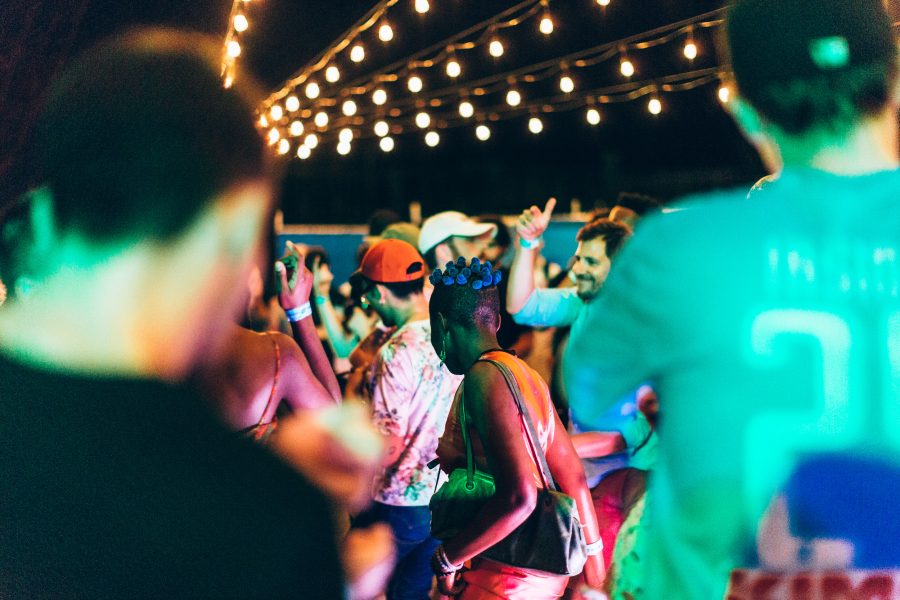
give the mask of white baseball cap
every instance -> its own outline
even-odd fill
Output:
[[[497,226],[492,223],[478,223],[463,213],[456,211],[445,211],[436,214],[425,220],[421,227],[418,243],[419,250],[423,254],[448,238],[456,236],[461,237],[476,238],[489,233],[492,238],[497,234]]]

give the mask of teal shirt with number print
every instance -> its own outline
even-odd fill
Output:
[[[577,370],[568,374],[572,386],[593,391],[590,397],[572,394],[572,411],[580,420],[591,421],[637,384],[650,379],[660,398],[659,462],[648,498],[648,531],[643,550],[646,598],[708,600],[723,597],[729,571],[752,557],[755,529],[767,504],[803,453],[853,450],[896,459],[900,445],[900,171],[843,178],[812,170],[788,171],[749,200],[744,191],[714,194],[680,203],[676,210],[644,218],[617,258],[587,329],[592,335],[580,337],[568,351],[581,357]]]

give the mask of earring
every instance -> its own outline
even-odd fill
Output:
[[[438,354],[440,361],[440,366],[443,367],[446,360],[446,336],[442,336],[442,345],[440,350]]]

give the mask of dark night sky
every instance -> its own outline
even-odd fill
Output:
[[[556,195],[565,207],[571,198],[579,198],[585,207],[612,199],[622,189],[670,198],[690,191],[753,181],[763,173],[758,161],[716,101],[716,84],[664,98],[666,110],[657,118],[648,114],[645,99],[603,108],[603,122],[594,129],[585,123],[583,109],[545,115],[545,131],[537,137],[527,133],[525,116],[493,124],[489,142],[476,142],[471,126],[443,130],[440,147],[426,148],[418,131],[395,136],[397,147],[390,155],[380,152],[374,139],[355,140],[350,156],[338,156],[333,141],[323,142],[308,161],[291,160],[287,165],[282,202],[287,222],[318,223],[362,223],[373,209],[388,206],[402,211],[410,201],[421,201],[426,215],[449,207],[472,213],[517,212],[525,205]],[[99,38],[132,25],[161,24],[197,29],[224,38],[231,4],[228,0],[148,0],[141,2],[106,0],[13,0],[0,9],[4,50],[18,49],[16,60],[6,62],[12,90],[0,95],[0,109],[18,116],[18,129],[27,129],[29,111],[56,65]],[[535,32],[536,20],[504,33],[508,49],[501,61],[488,60],[483,49],[459,55],[466,74],[493,74],[668,24],[721,6],[722,0],[615,0],[603,11],[591,0],[555,0],[551,2],[557,30],[547,40]],[[323,49],[375,3],[371,0],[251,0],[248,5],[251,26],[243,39],[244,53],[241,60],[270,91]],[[513,0],[431,0],[432,9],[425,17],[414,13],[411,0],[401,0],[389,13],[396,38],[387,48],[370,32],[364,34],[368,56],[356,73],[345,69],[343,81],[403,57],[517,3]],[[679,43],[632,55],[642,79],[716,64],[713,41],[698,33],[701,53],[692,66],[681,56]],[[578,75],[579,89],[617,83],[616,63]],[[443,85],[439,68],[426,76],[426,89]],[[22,180],[22,167],[13,166],[12,179]],[[66,45],[59,43],[63,33],[71,37]],[[525,95],[542,95],[535,87]]]

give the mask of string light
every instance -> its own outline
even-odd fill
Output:
[[[233,59],[239,57],[241,54],[242,50],[241,46],[239,42],[235,40],[230,40],[227,45],[227,56]]]
[[[337,151],[339,155],[345,156],[349,154],[352,148],[350,142],[339,142],[337,145]]]
[[[234,17],[233,24],[235,31],[239,32],[243,32],[247,30],[249,26],[249,22],[245,15],[239,13]]]
[[[233,76],[229,74],[226,77],[223,84],[226,89],[230,88],[233,84],[234,80]]]
[[[269,145],[275,144],[280,138],[280,131],[276,128],[272,128],[268,134],[268,141]]]
[[[520,105],[522,100],[520,92],[519,93],[516,89],[512,89],[507,92],[506,101],[509,106],[515,107]]]
[[[353,138],[353,133],[352,129],[348,128],[342,128],[339,132],[338,138],[340,142],[349,144]]]
[[[528,128],[532,134],[538,134],[542,132],[543,128],[543,121],[538,117],[534,116],[529,119],[528,124]]]
[[[475,132],[477,139],[481,141],[487,141],[491,135],[491,131],[489,127],[483,124],[476,126]]]
[[[598,110],[594,108],[589,108],[586,112],[586,119],[589,124],[595,126],[599,124],[601,120],[601,116]]]
[[[259,122],[259,126],[263,128],[268,127],[269,124],[267,119],[265,115],[261,115],[258,122]]]
[[[689,60],[693,61],[697,57],[698,53],[698,48],[694,40],[692,30],[689,30],[686,42],[683,48],[683,55]]]
[[[430,5],[428,0],[415,0],[414,6],[417,13],[422,14],[427,13],[430,9]]]
[[[381,137],[385,137],[389,132],[389,126],[387,122],[382,120],[376,122],[373,129],[376,136]]]
[[[421,78],[417,75],[413,75],[408,79],[407,86],[409,90],[413,93],[418,93],[422,91],[423,87],[423,82]]]
[[[635,73],[635,69],[633,63],[629,60],[627,56],[623,54],[620,63],[620,71],[622,75],[628,78],[632,77]]]
[[[300,105],[300,101],[296,96],[292,95],[287,98],[285,102],[285,106],[289,112],[295,112],[299,109]]]
[[[316,148],[318,144],[318,136],[314,133],[309,133],[304,139],[304,145],[312,149]]]
[[[474,106],[468,101],[462,101],[459,106],[458,110],[460,115],[464,118],[471,118],[474,114]]]
[[[277,150],[279,155],[283,155],[287,154],[290,150],[290,142],[286,139],[281,139],[278,143]]]
[[[355,44],[351,49],[350,54],[350,58],[352,62],[358,63],[364,60],[365,56],[365,51],[364,47],[360,44]]]
[[[340,78],[340,72],[336,65],[332,65],[327,67],[325,71],[325,78],[327,82],[333,83],[337,82]]]
[[[647,107],[649,112],[653,115],[659,115],[662,110],[662,105],[660,99],[654,95],[649,101]]]
[[[303,134],[304,130],[303,122],[296,120],[291,123],[289,128],[289,132],[292,137],[298,137]]]
[[[379,39],[383,42],[388,42],[392,40],[394,36],[393,30],[389,23],[385,22],[380,25],[378,31],[378,35]]]
[[[458,77],[461,73],[461,67],[459,62],[455,58],[449,60],[446,65],[446,73],[449,77],[454,78]]]
[[[305,87],[304,91],[306,96],[311,99],[317,98],[320,94],[320,88],[318,84],[314,81],[308,83]]]
[[[549,35],[553,33],[554,29],[554,23],[550,14],[546,9],[539,23],[539,31],[545,35]]]
[[[425,129],[429,127],[431,123],[431,119],[427,112],[422,111],[416,114],[415,118],[415,122],[417,126],[421,129]]]
[[[601,6],[601,7],[605,7],[609,5],[610,4],[610,0],[597,0],[597,4]]]
[[[311,150],[308,146],[304,145],[300,145],[297,150],[297,155],[301,160],[305,160],[309,158],[311,154]]]
[[[329,120],[328,114],[323,111],[319,111],[314,117],[314,123],[317,127],[322,128],[327,127]]]
[[[283,110],[281,106],[276,104],[271,107],[270,111],[270,115],[273,121],[276,122],[280,120],[283,116]]]
[[[502,43],[498,38],[494,37],[490,42],[488,47],[489,53],[493,57],[497,58],[501,57],[504,53],[504,47]]]
[[[389,136],[385,136],[387,137],[382,137],[379,141],[379,146],[384,153],[389,153],[394,149],[395,145],[393,138]]]
[[[425,143],[430,147],[436,147],[440,142],[440,135],[435,131],[429,131],[425,136]]]
[[[357,106],[354,100],[346,100],[342,105],[342,113],[346,116],[352,116],[356,114],[357,110]]]
[[[725,85],[721,85],[718,90],[718,97],[720,102],[724,103],[728,103],[730,99],[730,88]]]
[[[574,80],[568,75],[563,75],[559,81],[559,87],[562,92],[568,94],[574,91],[575,87]]]

